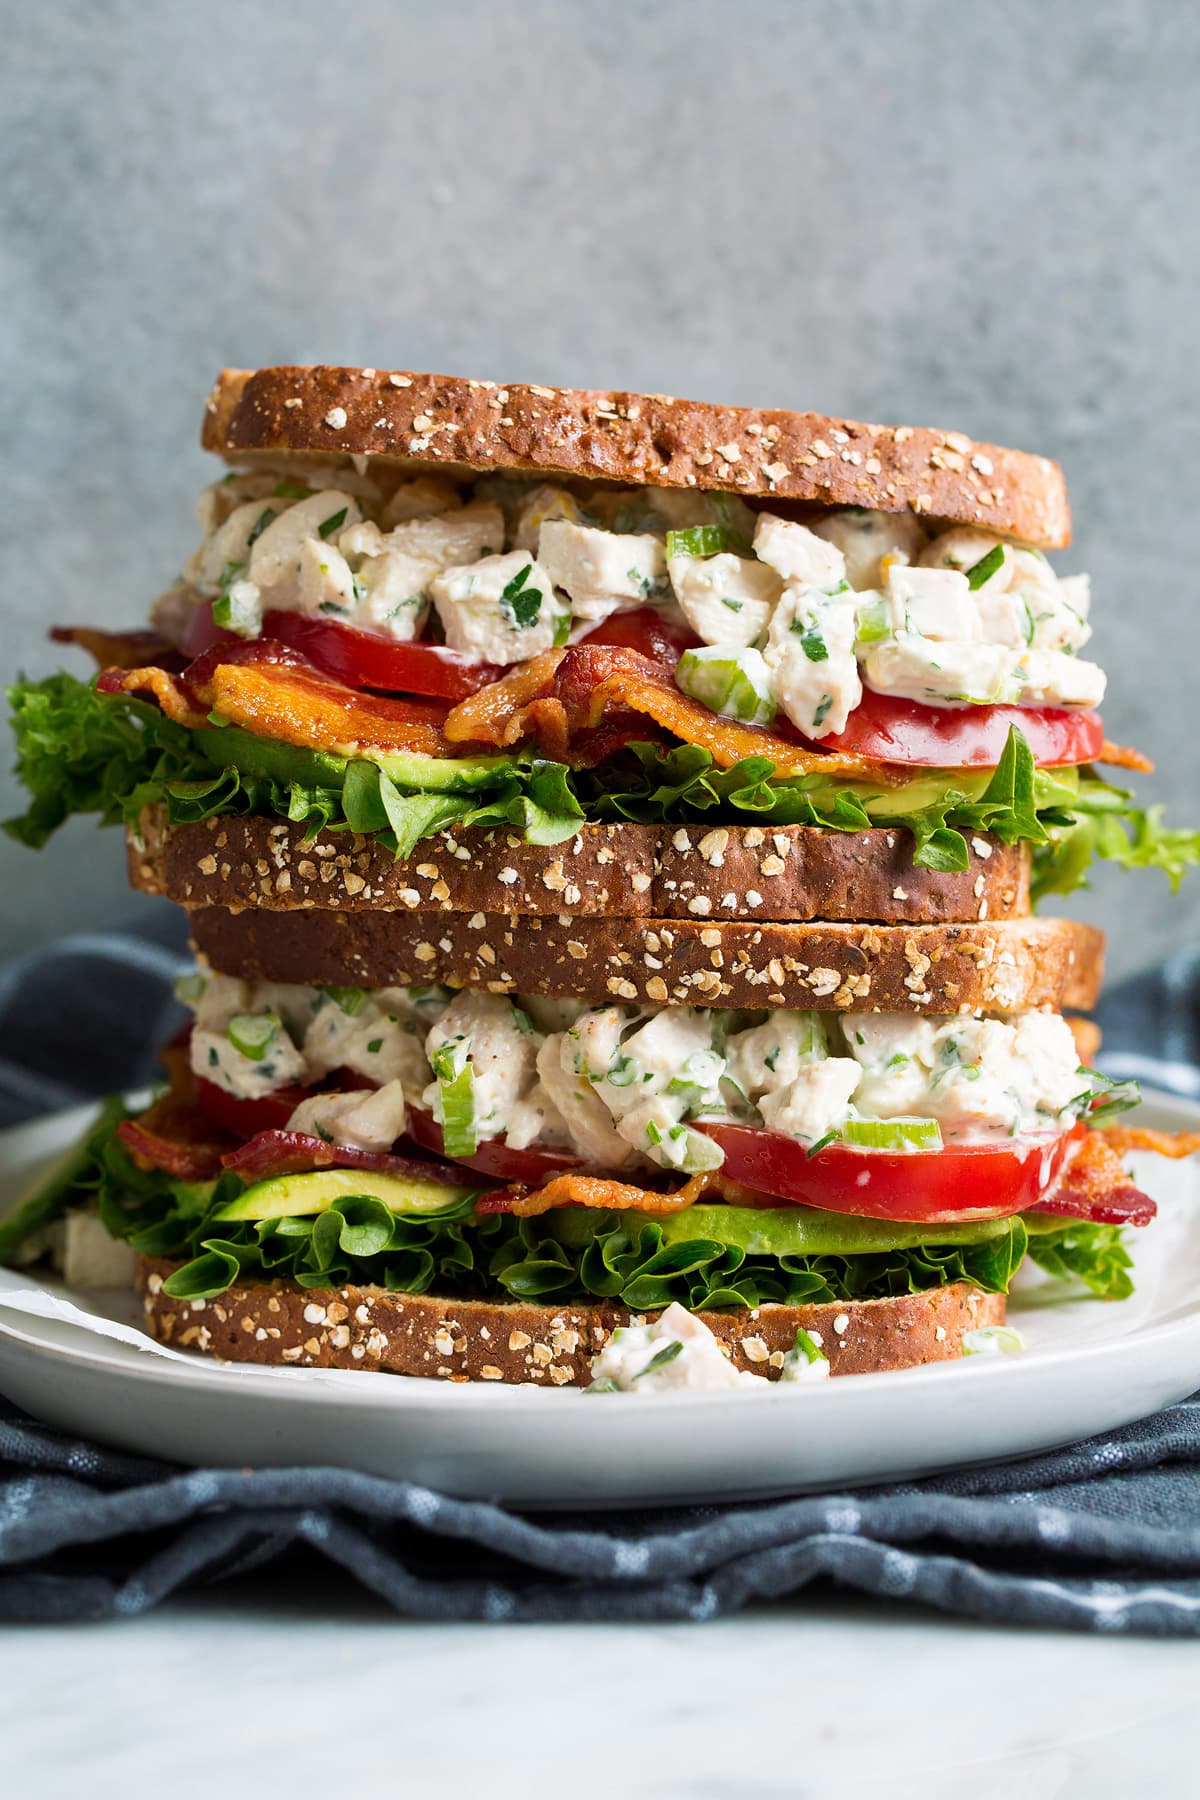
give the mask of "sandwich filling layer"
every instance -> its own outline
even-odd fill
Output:
[[[34,799],[14,833],[37,844],[75,811],[134,824],[144,804],[161,803],[173,824],[243,812],[366,834],[400,856],[445,826],[507,825],[538,844],[562,841],[584,821],[804,825],[846,833],[891,824],[912,834],[916,866],[944,873],[966,869],[972,832],[1035,847],[1034,895],[1077,886],[1094,855],[1163,868],[1174,881],[1200,854],[1198,834],[1169,830],[1092,771],[1096,759],[1143,760],[1105,745],[1097,714],[1105,677],[1081,655],[1090,634],[1087,577],[1059,577],[1039,550],[965,527],[936,531],[914,515],[846,508],[767,510],[730,493],[484,475],[472,483],[384,468],[363,457],[353,462],[292,461],[233,473],[204,493],[201,541],[176,585],[155,603],[153,632],[63,631],[105,664],[97,689],[62,676],[12,689],[22,776]]]

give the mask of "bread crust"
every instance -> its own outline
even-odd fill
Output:
[[[324,832],[309,840],[299,824],[256,816],[222,817],[168,828],[162,808],[147,808],[128,842],[131,885],[193,908],[210,905],[275,912],[310,908],[507,915],[519,908],[524,915],[641,918],[728,918],[749,911],[746,894],[760,895],[753,916],[782,921],[833,920],[936,923],[1025,916],[1029,910],[1030,850],[976,834],[969,840],[969,869],[949,875],[913,866],[911,834],[901,829],[842,834],[801,826],[665,827],[627,823],[585,825],[572,838],[553,846],[534,845],[507,829],[450,830],[421,841],[411,856],[397,860],[374,841],[356,834]]]
[[[1048,550],[1070,543],[1070,516],[1062,470],[1051,459],[980,442],[953,431],[875,425],[810,413],[730,407],[657,395],[496,383],[426,373],[322,366],[222,371],[208,397],[201,443],[233,464],[283,454],[380,457],[401,465],[463,474],[491,470],[623,483],[736,491],[748,497],[915,513],[932,521],[978,526]]]
[[[189,912],[194,944],[214,968],[228,975],[300,984],[365,986],[443,984],[584,1000],[730,1007],[943,1013],[983,1010],[1005,1013],[1040,1008],[1088,1010],[1096,1001],[1103,970],[1103,933],[1075,921],[1047,919],[940,925],[886,925],[554,917],[339,911],[241,912],[211,906]]]
[[[162,1282],[177,1264],[141,1256],[137,1276],[146,1328],[158,1341],[233,1361],[301,1367],[363,1369],[461,1382],[470,1380],[582,1387],[590,1381],[590,1362],[616,1327],[657,1314],[636,1315],[614,1303],[556,1306],[395,1294],[376,1286],[307,1290],[286,1282],[237,1284],[215,1301],[172,1301],[162,1291]],[[879,1300],[799,1306],[766,1305],[747,1312],[702,1312],[697,1315],[729,1350],[735,1367],[775,1380],[799,1327],[819,1334],[834,1376],[882,1372],[960,1357],[964,1331],[1004,1323],[1006,1299],[961,1282],[922,1293]]]

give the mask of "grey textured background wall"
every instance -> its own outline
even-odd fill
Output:
[[[192,545],[191,506],[206,469],[195,445],[204,390],[220,364],[331,360],[663,392],[946,426],[1059,456],[1073,488],[1078,539],[1067,565],[1092,569],[1097,602],[1095,653],[1111,672],[1110,734],[1154,753],[1162,771],[1144,790],[1195,819],[1197,368],[1200,13],[1175,1],[1011,0],[1005,6],[862,0],[659,0],[457,0],[423,6],[398,0],[6,3],[3,15],[4,258],[0,310],[5,455],[4,667],[43,672],[57,661],[42,632],[51,619],[136,621]],[[0,950],[130,914],[117,837],[77,823],[42,857],[0,846]],[[1115,928],[1114,967],[1126,969],[1196,934],[1200,884],[1174,899],[1159,877],[1103,876],[1080,910]]]

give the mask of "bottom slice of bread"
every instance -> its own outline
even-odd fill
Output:
[[[137,1276],[147,1328],[158,1341],[233,1361],[308,1367],[362,1369],[456,1381],[476,1380],[581,1387],[591,1380],[590,1363],[616,1327],[657,1314],[636,1315],[614,1303],[553,1306],[398,1294],[376,1286],[305,1290],[286,1282],[236,1284],[215,1300],[175,1300],[164,1294],[163,1283],[176,1264],[140,1257]],[[728,1350],[734,1366],[769,1379],[776,1379],[799,1326],[820,1337],[834,1376],[895,1370],[960,1357],[964,1332],[1005,1321],[1006,1299],[961,1282],[916,1294],[867,1301],[790,1306],[771,1304],[742,1312],[702,1312],[697,1315]]]

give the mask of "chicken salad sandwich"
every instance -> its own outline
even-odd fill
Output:
[[[1070,536],[1065,490],[1056,464],[945,433],[636,396],[511,387],[403,372],[288,368],[223,374],[208,402],[203,442],[230,466],[200,502],[201,541],[141,632],[60,627],[101,665],[91,683],[60,674],[10,691],[28,812],[8,828],[35,847],[76,812],[125,825],[132,885],[187,909],[197,966],[179,985],[190,1018],[164,1054],[168,1086],[135,1117],[115,1101],[57,1177],[0,1227],[0,1258],[124,1245],[150,1330],[167,1342],[233,1359],[637,1391],[886,1370],[960,1355],[1003,1326],[1007,1293],[1022,1266],[1116,1299],[1131,1288],[1125,1235],[1154,1216],[1122,1160],[1136,1143],[1182,1154],[1191,1144],[1111,1123],[1137,1097],[1089,1068],[1104,946],[1093,927],[1033,912],[1037,900],[1080,884],[1095,857],[1181,876],[1200,848],[1100,772],[1149,766],[1103,736],[1104,673],[1087,659],[1089,584],[1047,560]]]

